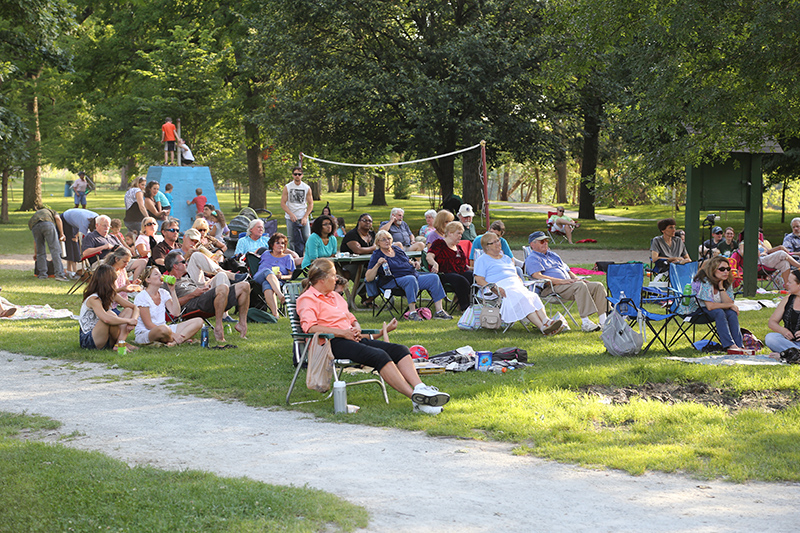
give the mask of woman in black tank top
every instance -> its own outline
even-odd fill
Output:
[[[800,293],[800,270],[792,270],[784,286],[790,294],[781,301],[769,319],[768,325],[772,332],[767,334],[765,340],[766,345],[774,352],[781,352],[789,348],[800,348],[800,301],[797,297]]]

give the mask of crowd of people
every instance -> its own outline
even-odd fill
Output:
[[[259,259],[251,281],[276,321],[284,300],[283,284],[303,276],[310,286],[297,303],[304,329],[308,332],[336,330],[335,352],[353,350],[374,366],[392,386],[413,400],[415,411],[430,412],[446,400],[443,396],[432,402],[414,393],[422,381],[408,369],[408,348],[361,338],[357,322],[340,294],[363,272],[356,262],[330,260],[340,256],[369,256],[361,284],[353,284],[365,307],[376,306],[375,298],[385,290],[404,294],[410,322],[424,320],[417,305],[420,291],[429,292],[435,319],[450,320],[446,292],[454,293],[454,307],[463,312],[473,303],[473,293],[489,292],[499,299],[502,322],[528,321],[546,336],[570,329],[563,315],[548,316],[542,299],[556,293],[563,300],[575,300],[582,332],[597,332],[605,322],[608,310],[604,284],[579,278],[550,246],[550,232],[534,231],[528,237],[529,250],[524,261],[516,258],[506,238],[504,222],[495,219],[484,234],[477,234],[472,205],[462,204],[457,208],[425,211],[425,223],[415,232],[405,219],[405,210],[395,207],[375,232],[373,215],[363,212],[349,231],[326,203],[319,217],[312,214],[314,203],[309,186],[303,182],[303,170],[297,166],[282,193],[281,202],[288,232],[265,234],[264,220],[255,218],[233,247],[235,261],[253,252]],[[75,207],[59,214],[49,209],[38,210],[28,222],[36,244],[36,274],[48,278],[46,247],[50,247],[53,277],[60,281],[73,280],[86,257],[98,261],[86,287],[80,313],[80,345],[86,349],[110,347],[134,333],[136,343],[173,345],[191,341],[206,320],[212,321],[215,340],[225,342],[225,323],[230,322],[240,337],[246,340],[251,293],[250,275],[240,269],[230,269],[226,222],[221,210],[210,204],[200,188],[187,203],[197,210],[192,226],[182,233],[180,221],[170,215],[173,200],[171,183],[161,192],[159,182],[138,178],[124,195],[125,211],[123,221],[86,209],[84,184],[75,185]],[[714,226],[697,251],[705,260],[697,275],[697,302],[715,322],[722,347],[734,351],[744,348],[733,291],[745,251],[733,228]],[[800,218],[796,218],[782,244],[774,247],[760,235],[758,243],[759,263],[780,272],[787,295],[770,319],[767,344],[776,351],[800,346],[800,264],[793,254],[800,253]],[[671,263],[689,263],[684,234],[670,218],[658,221],[659,234],[650,245],[653,272],[667,272]],[[563,219],[554,222],[570,237],[579,224]],[[171,324],[170,318],[194,313],[196,317]],[[339,314],[330,317],[320,315],[329,306]],[[314,303],[299,305],[312,297]],[[356,350],[351,343],[365,345]],[[239,317],[228,315],[235,309]]]

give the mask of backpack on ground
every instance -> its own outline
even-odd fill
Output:
[[[612,355],[621,356],[630,356],[637,355],[641,351],[644,339],[642,331],[642,320],[640,315],[638,322],[640,331],[637,332],[628,324],[626,319],[616,309],[612,309],[608,316],[606,321],[602,328],[601,338],[607,351]]]

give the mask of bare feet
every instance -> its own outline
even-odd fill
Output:
[[[397,329],[398,325],[398,321],[397,318],[393,318],[386,326],[386,329],[387,333]]]
[[[247,333],[247,326],[246,322],[244,322],[240,321],[236,324],[235,329],[240,332],[240,337],[243,339],[247,339],[246,335]]]
[[[129,352],[131,351],[135,351],[139,349],[140,348],[130,343],[127,343],[126,341],[126,347]]]
[[[214,328],[214,336],[216,340],[216,341],[220,343],[225,342],[224,333],[224,326],[221,325]]]

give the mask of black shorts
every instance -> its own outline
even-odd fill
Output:
[[[175,146],[176,141],[166,141],[165,144],[165,151],[168,152],[175,152],[176,150],[176,144]]]
[[[363,339],[359,342],[357,342],[338,337],[331,340],[331,346],[333,354],[336,358],[349,359],[363,365],[372,367],[379,371],[389,362],[393,362],[396,364],[405,357],[410,355],[410,351],[407,346],[375,340]]]
[[[66,257],[67,261],[77,262],[81,262],[81,254],[78,242],[72,240],[78,232],[76,228],[75,228],[63,218],[63,214],[61,214],[63,232],[65,236],[65,241]]]
[[[214,287],[213,289],[208,291],[203,294],[188,301],[183,307],[183,313],[187,313],[199,310],[211,314],[215,314],[214,301],[218,287]],[[236,305],[237,300],[233,284],[229,289],[228,299],[226,305],[226,310]]]

